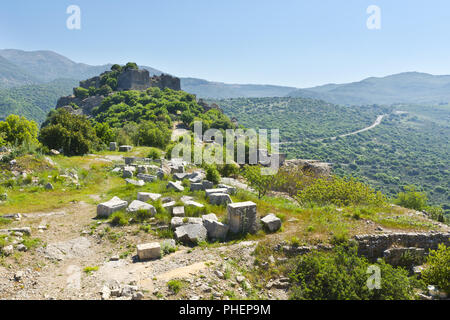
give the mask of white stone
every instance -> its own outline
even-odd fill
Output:
[[[206,198],[207,196],[208,198],[211,194],[220,193],[227,193],[228,191],[228,189],[226,188],[216,188],[214,189],[205,189]]]
[[[172,212],[172,216],[177,217],[184,217],[185,215],[185,211],[183,206],[179,206],[177,207],[173,207]]]
[[[121,199],[117,197],[113,197],[112,199],[107,202],[102,203],[97,206],[97,215],[100,217],[109,217],[112,213],[125,209],[128,205],[127,201],[121,200]]]
[[[225,205],[229,203],[232,203],[232,199],[230,197],[227,193],[214,193],[209,195],[209,202],[214,205]]]
[[[156,259],[161,257],[161,251],[160,244],[156,242],[152,242],[154,243],[138,244],[137,247],[137,254],[140,260]]]
[[[138,192],[137,196],[137,200],[144,201],[142,202],[147,202],[148,200],[157,201],[160,197],[161,199],[161,194],[153,193],[142,192]]]
[[[169,189],[175,189],[173,190],[178,191],[180,192],[184,191],[184,188],[179,181],[175,182],[169,181],[169,182],[166,188]]]
[[[261,220],[264,226],[271,232],[275,232],[281,228],[281,220],[273,214],[269,214],[264,217]]]
[[[250,201],[245,202],[233,203],[228,204],[227,209],[227,219],[230,228],[230,232],[235,233],[248,233],[246,232],[255,233],[259,230],[259,226],[256,214],[256,204]]]
[[[156,215],[156,210],[154,206],[145,202],[143,202],[139,200],[135,200],[131,202],[127,209],[128,212],[136,212],[140,210],[145,210],[149,212],[154,215],[155,213]]]

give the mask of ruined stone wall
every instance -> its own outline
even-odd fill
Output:
[[[370,259],[376,259],[384,256],[384,252],[392,247],[417,248],[422,248],[426,250],[436,249],[440,243],[450,246],[450,233],[396,233],[372,235],[359,235],[354,238],[358,243],[358,254],[365,256]]]

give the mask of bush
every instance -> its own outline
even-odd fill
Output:
[[[7,143],[11,145],[21,145],[25,143],[30,144],[37,144],[38,128],[36,122],[32,121],[28,121],[25,117],[21,117],[17,115],[9,115],[4,121],[0,121],[0,145]]]
[[[213,182],[215,184],[216,184],[220,183],[220,179],[221,179],[219,172],[216,167],[215,165],[208,165],[206,169],[206,180]]]
[[[173,280],[169,280],[167,284],[169,289],[175,294],[178,294],[183,287],[184,287],[184,283],[180,280],[175,280],[175,279]]]
[[[387,199],[380,192],[376,192],[369,186],[357,181],[353,178],[346,178],[334,177],[330,179],[317,179],[316,181],[299,192],[296,198],[298,202],[302,204],[315,203],[319,205],[326,205],[333,204],[337,206],[362,205],[382,205],[386,203]]]
[[[87,117],[79,115],[74,115],[63,109],[59,109],[55,112],[51,112],[48,117],[41,130],[39,138],[44,145],[50,149],[63,149],[64,154],[69,156],[76,155],[83,155],[87,153],[98,145],[98,140],[95,131]]]
[[[169,144],[171,136],[170,130],[163,124],[158,122],[156,124],[150,121],[143,121],[138,127],[138,132],[136,144],[146,146],[154,147],[158,147],[164,149]]]
[[[400,192],[395,202],[396,204],[406,208],[417,210],[425,210],[427,202],[427,198],[426,193],[417,191],[415,186],[411,186],[404,187],[405,192]]]
[[[94,127],[96,134],[96,135],[100,140],[100,141],[108,146],[110,142],[114,142],[116,137],[116,134],[114,130],[106,123],[97,123]]]
[[[366,258],[357,256],[357,247],[352,245],[342,245],[336,247],[330,252],[322,252],[316,251],[309,254],[298,257],[295,262],[293,269],[290,275],[293,285],[290,298],[297,300],[398,300],[411,300],[414,296],[414,289],[417,283],[415,279],[408,277],[407,271],[401,268],[395,268],[387,264],[381,260],[374,265],[380,267],[381,275],[381,288],[370,290],[367,285],[367,281],[370,274],[366,273],[370,264]]]
[[[239,173],[239,166],[235,164],[222,164],[224,165],[219,165],[217,168],[221,176],[226,177],[236,177]]]
[[[75,97],[76,97],[83,100],[84,99],[88,97],[89,97],[89,90],[81,87],[74,88],[74,93]]]
[[[162,155],[161,151],[155,148],[151,148],[147,156],[148,158],[153,159],[160,159]]]
[[[134,218],[139,222],[143,222],[150,219],[152,217],[152,213],[148,210],[138,210],[135,214]]]
[[[118,211],[118,212],[113,213],[110,218],[110,221],[111,225],[116,226],[123,226],[128,225],[128,222],[129,220],[126,214],[122,211]]]
[[[431,250],[427,258],[426,267],[422,273],[422,277],[427,284],[432,285],[436,285],[440,289],[444,291],[448,294],[450,293],[450,248],[446,247],[444,244],[440,244],[437,250]]]

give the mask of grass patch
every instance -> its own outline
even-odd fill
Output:
[[[85,267],[83,270],[85,273],[89,275],[96,271],[98,271],[99,267],[97,266],[91,267],[87,266],[89,267]]]

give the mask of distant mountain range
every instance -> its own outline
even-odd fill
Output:
[[[441,104],[450,102],[450,76],[445,75],[441,76],[415,72],[407,72],[380,78],[371,77],[358,82],[343,84],[331,84],[310,88],[300,89],[292,87],[269,85],[241,84],[229,84],[193,78],[181,78],[181,86],[183,90],[195,94],[200,98],[222,99],[243,97],[248,98],[271,97],[299,97],[316,99],[343,105],[393,104],[398,103]],[[26,51],[11,49],[2,49],[0,53],[0,119],[13,112],[19,112],[25,108],[25,114],[32,114],[34,118],[38,120],[42,119],[42,113],[54,107],[58,97],[69,94],[72,86],[76,86],[77,82],[97,75],[110,69],[112,64],[94,66],[75,62],[57,53],[50,51]],[[164,72],[148,66],[139,66],[149,71],[153,75],[158,75]],[[30,96],[30,92],[34,92],[35,96]]]
[[[378,78],[373,77],[365,79],[361,81],[345,84],[331,84],[305,89],[298,89],[288,94],[288,96],[297,97],[305,97],[324,100],[335,104],[352,105],[379,104],[387,105],[399,103],[422,104],[437,104],[450,102],[450,75],[434,75],[416,72],[407,72]]]

